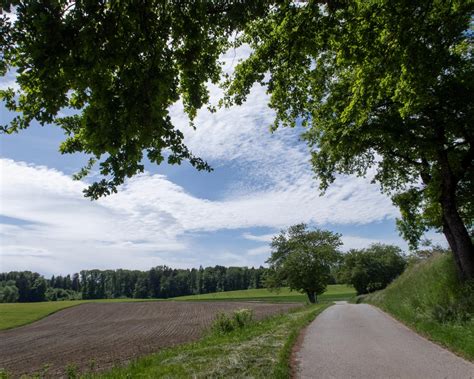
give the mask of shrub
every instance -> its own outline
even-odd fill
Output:
[[[231,314],[222,313],[218,313],[213,323],[211,328],[214,333],[219,334],[225,334],[244,327],[250,324],[253,320],[253,314],[251,310],[247,309],[238,310]]]
[[[252,322],[253,318],[253,315],[251,310],[247,309],[242,309],[235,312],[234,312],[233,316],[233,320],[236,326],[236,327],[240,328],[244,327]]]
[[[71,290],[67,290],[60,288],[48,288],[45,294],[46,300],[51,301],[73,300],[78,300],[82,299],[82,297],[81,293]]]
[[[405,256],[401,254],[401,249],[396,246],[380,244],[372,244],[368,249],[356,250],[354,249],[345,254],[343,262],[339,270],[340,281],[353,285],[356,290],[358,295],[373,292],[384,288],[404,271],[407,263]]]
[[[0,303],[10,303],[17,302],[19,298],[19,291],[17,287],[16,286],[14,281],[1,281],[0,284]]]

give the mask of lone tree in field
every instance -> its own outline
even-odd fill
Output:
[[[85,175],[97,159],[103,179],[88,188],[86,195],[95,198],[114,192],[125,179],[143,171],[142,156],[158,164],[166,158],[173,164],[187,159],[198,169],[209,170],[210,166],[190,152],[183,142],[183,135],[171,122],[168,107],[181,98],[190,120],[209,99],[206,83],[219,81],[221,73],[218,56],[230,47],[231,36],[236,32],[240,37],[235,44],[248,43],[252,49],[250,56],[238,65],[227,83],[227,94],[223,104],[242,104],[255,82],[265,85],[270,96],[270,105],[276,112],[275,126],[303,124],[307,129],[304,138],[312,149],[312,162],[323,191],[333,182],[337,174],[372,175],[402,212],[397,227],[414,248],[428,227],[443,231],[450,245],[461,279],[474,278],[474,249],[471,237],[474,224],[474,108],[472,100],[474,89],[473,33],[470,24],[474,8],[474,0],[392,0],[234,1],[225,0],[176,2],[152,0],[138,4],[133,1],[79,1],[60,0],[47,2],[25,1],[2,1],[5,10],[16,5],[16,20],[0,15],[0,75],[16,69],[19,88],[1,91],[0,97],[9,109],[20,115],[2,129],[10,133],[28,127],[34,119],[43,124],[54,123],[62,127],[68,136],[60,150],[65,153],[83,152],[91,156],[91,161],[80,174]],[[77,115],[64,117],[60,111],[67,106],[78,111]]]
[[[286,285],[291,289],[307,294],[309,302],[315,303],[318,295],[324,292],[331,278],[331,270],[334,264],[339,261],[340,255],[338,249],[342,244],[339,234],[317,229],[309,230],[306,224],[301,223],[290,227],[273,238],[271,245],[272,251],[271,256],[267,261],[269,268],[265,280],[266,286],[270,288],[279,288]]]

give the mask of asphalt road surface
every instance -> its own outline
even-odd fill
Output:
[[[327,309],[313,321],[306,330],[303,342],[296,354],[296,377],[301,378],[414,378],[418,379],[455,378],[474,378],[474,365],[418,335],[383,312],[370,305],[364,304],[350,304],[340,302]]]

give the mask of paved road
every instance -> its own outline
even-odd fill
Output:
[[[296,354],[297,378],[405,378],[428,379],[445,378],[474,378],[474,365],[458,357],[446,350],[421,337],[373,306],[365,304],[349,304],[341,302],[324,311],[307,329],[301,347]]]

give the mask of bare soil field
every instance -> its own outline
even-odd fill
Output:
[[[256,319],[283,312],[301,305],[295,304],[273,304],[242,302],[145,302],[141,303],[90,303],[63,310],[37,322],[18,328],[0,332],[0,367],[17,377],[23,374],[40,373],[48,365],[47,376],[59,376],[64,372],[67,365],[76,365],[79,371],[100,370],[123,364],[138,356],[155,352],[161,348],[193,341],[199,338],[210,325],[218,312],[229,312],[243,308],[252,309]]]

